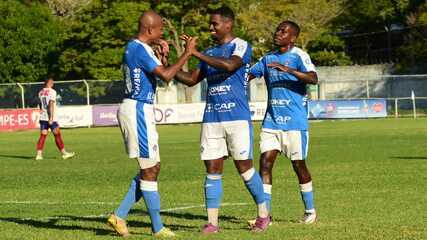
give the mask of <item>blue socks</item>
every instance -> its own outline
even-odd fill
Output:
[[[161,230],[163,226],[160,215],[160,197],[158,191],[157,182],[147,181],[141,180],[139,174],[133,178],[130,186],[128,191],[121,203],[118,209],[115,210],[115,215],[123,219],[126,219],[131,208],[137,202],[143,197],[151,220],[153,233],[155,233]]]
[[[205,183],[205,200],[206,208],[219,208],[221,203],[222,193],[223,195],[222,182],[222,175],[220,174],[209,174],[206,176]]]
[[[158,189],[157,182],[151,181],[147,181],[141,180],[141,185],[142,195],[144,199],[146,206],[148,212],[151,220],[152,226],[152,231],[155,233],[159,231],[164,227],[160,216],[160,196],[158,192]]]
[[[265,202],[265,198],[263,188],[263,184],[260,175],[256,172],[254,168],[252,168],[241,174],[246,186],[257,205],[262,203]]]
[[[142,194],[140,188],[140,179],[139,175],[138,175],[133,178],[133,179],[130,186],[128,191],[121,203],[118,209],[115,210],[115,215],[123,219],[126,219],[130,210],[135,203],[139,201],[142,196]]]
[[[304,184],[300,184],[301,194],[302,199],[305,207],[305,212],[309,213],[313,213],[315,210],[314,205],[313,192],[312,181],[309,182]]]

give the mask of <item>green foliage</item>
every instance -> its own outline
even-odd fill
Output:
[[[407,24],[411,27],[409,33],[407,37],[407,44],[401,47],[398,52],[401,57],[401,61],[397,65],[397,72],[422,73],[426,73],[427,59],[427,2],[426,2],[417,9],[417,10],[408,16],[407,20]]]
[[[0,82],[30,82],[40,80],[56,67],[57,57],[59,53],[59,48],[63,38],[63,29],[58,20],[53,17],[46,6],[41,4],[35,3],[28,5],[23,4],[19,1],[9,0],[0,2],[0,39]]]
[[[332,66],[351,65],[352,63],[350,57],[346,56],[344,51],[345,49],[345,42],[338,37],[334,35],[327,34],[323,34],[316,39],[310,42],[307,47],[313,61],[316,65],[321,66]]]
[[[407,15],[415,10],[425,0],[374,0],[376,1],[368,0],[360,0],[358,1],[352,1],[348,3],[348,8],[340,17],[335,20],[335,25],[339,28],[343,28],[350,29],[355,32],[366,32],[382,30],[394,23],[404,23]]]
[[[137,33],[138,18],[142,12],[150,9],[150,4],[145,2],[109,1],[95,0],[74,19],[68,22],[69,28],[63,52],[60,58],[60,68],[63,78],[70,79],[118,79],[122,77],[120,69],[121,61],[124,47],[127,41]]]
[[[344,52],[340,51],[341,52],[336,52],[332,50],[324,50],[312,53],[311,52],[311,57],[315,65],[320,66],[334,66],[351,65],[352,63],[351,59],[347,56],[346,56]]]

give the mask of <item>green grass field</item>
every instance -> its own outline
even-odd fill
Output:
[[[385,119],[379,120],[329,121],[311,123],[309,159],[308,165],[312,173],[315,190],[315,201],[320,221],[314,225],[307,226],[297,223],[303,212],[297,181],[289,161],[281,157],[277,162],[274,170],[273,207],[274,225],[265,233],[253,234],[248,231],[245,221],[255,216],[255,207],[231,161],[227,161],[224,177],[224,194],[220,220],[221,232],[214,236],[203,236],[198,232],[206,220],[203,204],[204,167],[199,158],[199,125],[158,126],[162,166],[159,182],[165,224],[176,232],[180,239],[410,239],[427,239],[427,119]],[[46,142],[45,160],[38,162],[33,160],[38,131],[0,132],[0,239],[118,239],[106,225],[106,216],[117,207],[136,171],[137,163],[126,157],[120,133],[118,128],[83,128],[62,131],[67,149],[77,152],[75,159],[63,161],[56,149],[51,135]],[[149,220],[142,201],[133,208],[128,221],[133,239],[150,238]],[[255,142],[258,142],[259,124],[255,125]],[[255,145],[256,166],[258,166],[259,147]]]

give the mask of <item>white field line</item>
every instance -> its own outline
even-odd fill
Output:
[[[4,201],[0,203],[1,204],[30,204],[53,205],[60,205],[71,204],[64,202],[45,202],[39,201],[41,202],[35,201]],[[203,204],[198,204],[196,205],[192,205],[170,208],[164,209],[160,212],[172,212],[190,209],[199,208],[203,208],[206,206]],[[65,220],[70,219],[70,217],[64,216],[53,216],[49,217],[32,217],[20,218],[20,220]],[[107,205],[117,205],[120,203],[104,202],[81,202],[80,205],[90,204]],[[78,216],[81,218],[103,218],[107,217],[110,213],[106,213],[104,214],[96,215],[92,215]],[[249,203],[222,203],[221,206],[240,206],[249,205]],[[78,205],[75,202],[74,205]]]
[[[116,202],[56,202],[36,201],[0,201],[0,205],[5,204],[13,204],[32,205],[117,205],[121,203]]]

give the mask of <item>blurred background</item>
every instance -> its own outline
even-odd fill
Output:
[[[193,0],[177,1],[65,0],[2,0],[0,4],[0,108],[27,108],[38,107],[37,93],[41,87],[41,81],[50,74],[55,78],[59,105],[86,105],[119,103],[122,97],[121,62],[124,46],[137,32],[137,19],[145,10],[154,9],[164,17],[165,25],[164,37],[170,42],[172,63],[183,51],[183,44],[177,37],[183,33],[199,37],[198,48],[202,50],[213,44],[208,28],[209,11],[226,4],[236,12],[235,34],[251,43],[253,47],[253,62],[272,49],[272,36],[276,26],[282,21],[287,19],[295,21],[301,26],[302,31],[297,45],[309,53],[318,70],[319,84],[308,89],[310,99],[316,100],[337,99],[359,99],[386,98],[389,114],[399,109],[403,112],[415,106],[423,113],[427,107],[427,41],[427,0],[285,0],[241,1],[237,0],[215,1]],[[166,85],[159,81],[157,103],[166,104],[204,102],[206,95],[206,82],[190,89],[176,82]],[[250,82],[249,94],[251,102],[264,102],[267,97],[263,79],[257,79]],[[192,69],[198,62],[194,58],[183,68]]]

